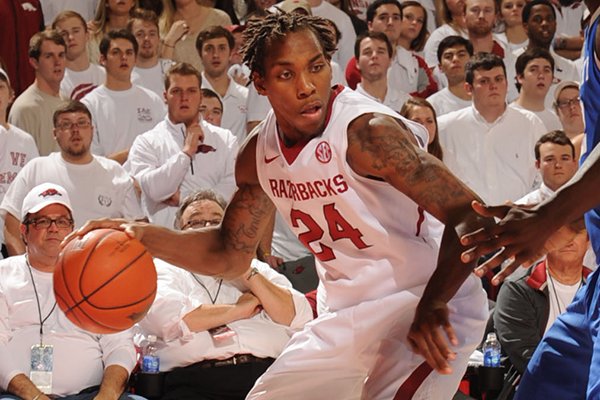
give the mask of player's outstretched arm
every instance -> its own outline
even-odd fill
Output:
[[[461,237],[462,244],[471,248],[464,252],[462,257],[463,261],[469,263],[484,254],[488,254],[499,248],[504,248],[491,259],[476,270],[481,275],[501,264],[504,260],[511,260],[507,267],[494,277],[493,283],[497,284],[521,265],[531,263],[549,251],[562,247],[571,240],[577,230],[583,229],[582,214],[591,208],[600,204],[600,146],[597,146],[588,157],[571,181],[566,185],[552,198],[531,209],[516,206],[510,207],[505,206],[491,207],[476,203],[472,207],[482,215],[493,215],[502,219],[496,226],[480,227]]]
[[[460,232],[468,232],[474,227],[493,223],[493,219],[481,217],[473,211],[470,205],[472,201],[479,199],[471,190],[453,175],[440,161],[417,147],[412,133],[399,122],[387,116],[372,114],[365,114],[351,123],[348,130],[349,146],[347,156],[348,162],[355,171],[363,176],[376,177],[383,179],[408,196],[430,213],[446,224],[447,228],[444,233],[437,268],[429,281],[416,312],[415,319],[409,333],[409,340],[415,352],[423,355],[429,364],[441,373],[451,373],[449,362],[455,356],[447,342],[456,343],[456,337],[449,321],[447,303],[472,271],[474,264],[464,269],[460,259],[462,249],[456,229]]]
[[[141,241],[153,256],[190,271],[205,275],[218,276],[228,279],[234,278],[244,273],[249,267],[259,242],[268,224],[270,216],[274,209],[274,205],[263,191],[258,181],[255,158],[256,146],[256,136],[248,140],[241,150],[236,163],[236,180],[238,188],[227,208],[221,226],[198,230],[175,231],[162,227],[145,223],[133,223],[123,220],[113,220],[109,219],[89,221],[83,227],[66,238],[66,242],[76,236],[81,236],[91,230],[101,228],[121,229]]]

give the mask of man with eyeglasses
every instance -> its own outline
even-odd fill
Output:
[[[575,147],[576,154],[575,159],[579,160],[581,152],[584,135],[584,130],[583,109],[581,103],[578,83],[574,81],[562,81],[556,87],[553,98],[554,98],[553,107],[562,125],[562,129],[572,142]]]
[[[208,398],[229,399],[240,399],[245,397],[257,379],[271,364],[280,353],[294,331],[301,329],[312,317],[312,311],[306,298],[292,287],[289,281],[266,264],[254,259],[246,272],[236,280],[228,281],[221,278],[191,273],[155,258],[158,276],[158,289],[156,299],[148,314],[139,324],[145,335],[155,335],[160,338],[158,348],[161,371],[166,371],[164,393],[160,400],[192,400]],[[219,225],[223,217],[226,204],[222,197],[211,190],[203,190],[186,197],[177,212],[176,229],[190,230]]]
[[[138,219],[144,217],[136,196],[131,178],[122,167],[115,162],[103,157],[92,155],[90,149],[93,133],[91,115],[86,106],[77,101],[72,101],[56,111],[53,118],[54,128],[53,133],[60,150],[45,157],[38,157],[24,167],[14,179],[0,205],[0,215],[6,216],[4,229],[5,243],[10,256],[25,253],[25,246],[20,233],[20,223],[21,219],[20,208],[25,195],[33,187],[44,182],[51,182],[62,185],[73,197],[75,227],[81,226],[89,219],[108,217],[126,216]]]
[[[74,228],[71,203],[67,191],[61,186],[51,183],[44,183],[33,188],[23,199],[21,212],[20,233],[27,245],[26,253],[0,261],[0,355],[0,399],[5,400],[48,400],[52,398],[85,400],[100,399],[124,400],[141,398],[123,394],[131,371],[135,365],[136,359],[131,330],[109,335],[96,335],[85,331],[72,324],[56,305],[53,289],[53,273],[61,249],[60,243]]]

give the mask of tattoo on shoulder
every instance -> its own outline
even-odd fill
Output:
[[[397,188],[409,196],[416,202],[425,207],[430,206],[440,209],[445,209],[449,204],[461,199],[472,198],[473,193],[463,184],[437,159],[418,147],[412,140],[412,133],[404,124],[400,125],[397,120],[375,114],[354,121],[352,128],[348,130],[348,143],[349,149],[353,146],[356,151],[348,152],[348,163],[361,165],[363,172],[376,174],[383,177]]]

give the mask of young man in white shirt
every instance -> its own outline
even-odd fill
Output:
[[[169,227],[173,226],[177,209],[181,199],[200,188],[210,188],[226,199],[230,199],[236,187],[234,175],[234,165],[238,150],[238,141],[230,131],[208,123],[200,117],[201,93],[201,75],[194,67],[186,63],[178,63],[167,72],[165,98],[168,108],[168,115],[151,130],[137,137],[132,145],[128,165],[130,174],[134,177],[141,187],[143,208],[153,223]]]
[[[547,132],[561,129],[561,125],[557,115],[549,108],[545,106],[545,101],[554,77],[554,60],[548,51],[542,48],[529,48],[517,58],[515,66],[517,77],[517,87],[519,91],[519,97],[509,106],[519,109],[527,110],[532,112],[542,120]]]
[[[158,18],[154,12],[147,10],[137,9],[132,12],[131,18],[128,23],[127,28],[137,40],[139,48],[135,66],[132,73],[132,81],[133,83],[151,90],[159,96],[162,97],[164,93],[164,77],[169,68],[175,63],[172,60],[159,58],[159,51],[160,39],[158,22]]]
[[[358,38],[355,48],[355,56],[362,80],[357,86],[356,91],[393,109],[394,111],[399,112],[403,104],[410,96],[406,93],[397,90],[392,86],[388,85],[387,73],[392,61],[393,52],[393,48],[386,35],[382,32],[371,31]]]
[[[53,153],[46,157],[35,158],[23,167],[10,186],[0,206],[0,214],[5,217],[4,237],[7,248],[10,255],[22,254],[25,250],[19,226],[22,219],[20,212],[23,200],[28,191],[40,183],[51,182],[63,186],[71,195],[75,207],[73,215],[75,227],[81,226],[89,219],[118,216],[139,219],[144,218],[133,187],[133,181],[123,168],[114,161],[94,155],[90,152],[93,134],[91,114],[84,104],[78,101],[72,101],[56,111],[54,117],[54,137],[61,151]]]
[[[448,112],[455,111],[472,105],[471,96],[465,86],[465,66],[470,57],[473,55],[473,47],[470,41],[460,36],[448,36],[440,42],[437,53],[440,71],[446,76],[448,82],[448,86],[428,97],[427,99],[434,108],[438,117],[448,113]]]
[[[73,11],[63,11],[57,15],[52,24],[52,29],[56,29],[64,39],[67,45],[65,74],[60,86],[61,96],[67,99],[79,100],[105,81],[105,73],[104,68],[96,64],[90,62],[87,47],[89,36],[87,24],[84,18],[79,14]]]
[[[135,64],[138,50],[138,44],[134,36],[126,30],[110,31],[102,40],[100,44],[100,60],[107,73],[106,82],[84,97],[82,101],[92,113],[95,133],[92,149],[93,154],[105,156],[123,164],[127,159],[129,148],[138,135],[151,129],[165,116],[165,102],[153,92],[131,82],[131,74]]]
[[[213,26],[199,33],[196,43],[196,47],[202,61],[204,69],[202,73],[202,88],[207,88],[212,90],[220,96],[224,105],[222,126],[232,132],[240,142],[246,137],[246,122],[248,89],[238,84],[228,76],[229,61],[235,44],[233,35],[226,29],[220,26]]]
[[[540,119],[530,112],[517,110],[506,105],[507,82],[503,61],[496,55],[489,53],[481,53],[471,58],[466,67],[466,76],[467,88],[472,94],[473,106],[446,114],[438,119],[438,125],[440,141],[444,149],[444,162],[450,170],[486,201],[495,204],[518,199],[535,188],[537,173],[535,168],[534,151],[535,142],[546,131]]]
[[[538,204],[552,196],[562,186],[571,179],[576,172],[578,167],[575,148],[573,144],[563,131],[559,130],[555,130],[544,134],[536,143],[534,148],[536,161],[535,165],[539,172],[542,180],[541,186],[537,189],[515,202],[517,204]]]

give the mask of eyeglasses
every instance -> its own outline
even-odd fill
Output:
[[[61,217],[54,219],[43,217],[34,219],[25,221],[24,224],[27,225],[32,225],[36,229],[49,229],[53,222],[58,229],[65,229],[73,227],[73,220],[67,217]]]
[[[221,223],[221,219],[213,219],[211,220],[191,220],[186,223],[182,228],[182,230],[191,229],[202,228],[206,227],[219,225]]]
[[[91,121],[82,119],[75,122],[68,121],[64,121],[60,123],[56,126],[58,130],[65,131],[71,131],[74,126],[75,126],[79,129],[85,129],[90,127],[91,125]]]
[[[560,101],[556,103],[557,107],[561,109],[565,109],[569,108],[573,105],[579,105],[580,103],[580,97],[575,97],[575,98],[565,101]]]

